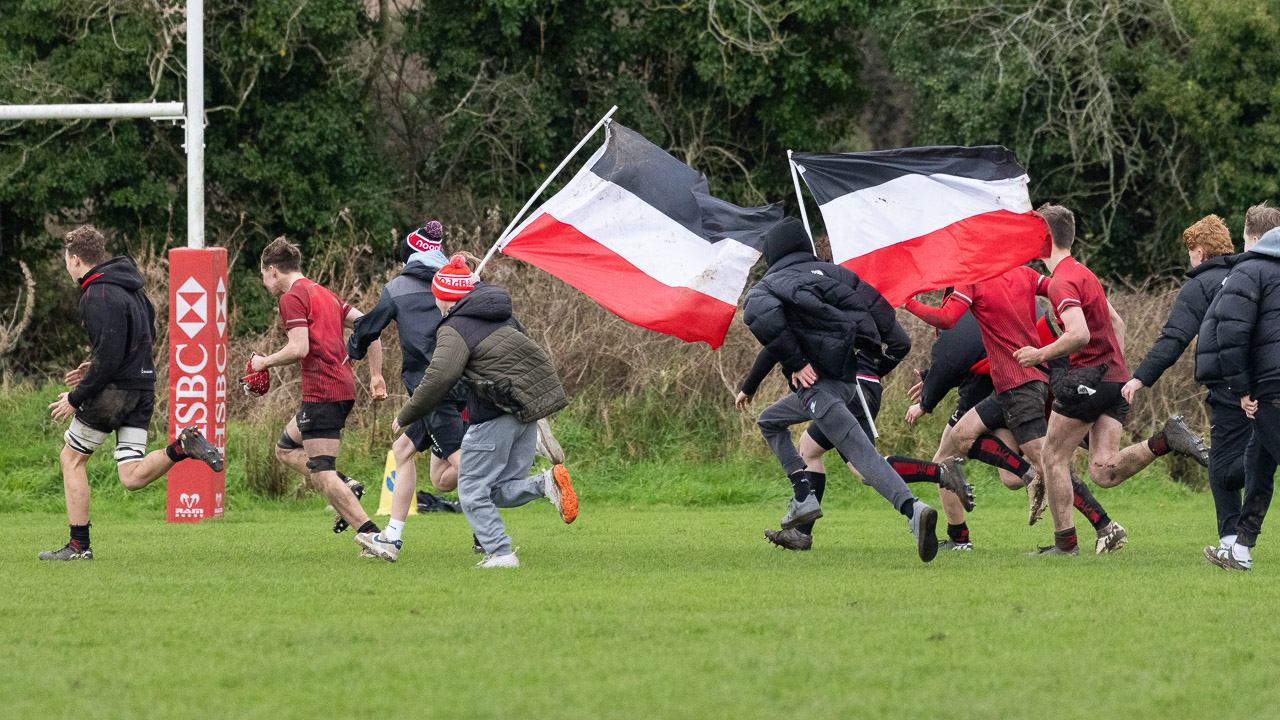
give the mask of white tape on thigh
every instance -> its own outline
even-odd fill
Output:
[[[117,443],[114,457],[119,465],[140,461],[145,457],[148,432],[145,428],[127,427],[117,429]]]
[[[75,451],[84,455],[91,455],[105,440],[108,433],[102,432],[86,426],[77,418],[73,418],[69,428],[64,434],[64,438],[68,446]]]

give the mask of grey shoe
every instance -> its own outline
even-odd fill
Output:
[[[918,554],[921,560],[926,563],[931,561],[936,557],[939,547],[936,532],[938,512],[918,499],[914,503],[913,515],[909,522],[909,529],[916,539]]]
[[[196,426],[190,426],[182,429],[177,438],[183,451],[186,456],[203,462],[216,472],[222,471],[224,467],[224,458],[217,448],[207,440]]]
[[[1069,551],[1064,551],[1060,549],[1055,545],[1044,547],[1039,547],[1037,551],[1025,554],[1028,556],[1067,555],[1074,556],[1079,556],[1079,549],[1078,545]]]
[[[1162,429],[1170,450],[1191,458],[1206,469],[1209,464],[1208,450],[1204,443],[1203,439],[1193,432],[1186,424],[1182,416],[1177,415],[1169,417]]]
[[[339,475],[344,483],[355,496],[358,502],[362,498],[365,489],[363,484],[351,478]],[[333,530],[334,534],[339,534],[345,531],[349,526],[348,521],[342,517],[341,513],[335,510],[335,520]]]
[[[1113,520],[1098,533],[1094,553],[1099,554],[1114,552],[1123,548],[1127,542],[1127,533],[1125,529]]]
[[[815,521],[823,516],[818,499],[811,491],[803,502],[797,501],[794,497],[790,500],[788,512],[781,521],[781,529],[786,530]]]
[[[765,536],[768,541],[779,547],[796,551],[807,551],[811,549],[813,540],[811,535],[805,533],[796,528],[784,529],[786,530],[776,531],[771,529],[764,532]]]
[[[1230,547],[1214,546],[1204,547],[1204,554],[1207,561],[1216,566],[1225,570],[1247,571],[1251,570],[1251,561],[1241,561],[1235,558]]]
[[[1026,487],[1028,493],[1029,507],[1028,524],[1033,527],[1042,517],[1047,507],[1047,492],[1044,478],[1040,476],[1037,470],[1032,466],[1032,478],[1028,483]]]
[[[76,549],[69,541],[64,547],[56,551],[43,551],[38,554],[38,559],[42,561],[61,561],[84,560],[93,560],[93,554],[91,548],[86,548],[82,550]]]
[[[939,486],[955,494],[960,500],[965,511],[969,512],[973,511],[975,505],[972,485],[967,483],[967,479],[961,465],[962,459],[955,457],[951,457],[943,460],[939,465]]]
[[[941,551],[973,551],[973,544],[970,542],[958,542],[949,538],[945,542],[941,543],[938,548]]]

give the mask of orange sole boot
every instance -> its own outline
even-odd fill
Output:
[[[560,493],[560,501],[558,509],[563,520],[566,524],[572,523],[578,515],[579,508],[577,495],[571,483],[569,472],[563,465],[556,464],[552,471],[553,479]]]

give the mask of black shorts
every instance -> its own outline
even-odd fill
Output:
[[[1045,417],[1045,408],[1048,395],[1048,383],[1037,380],[1028,382],[1011,389],[990,395],[981,402],[975,408],[984,425],[992,430],[1008,428],[1020,445],[1045,437],[1047,430],[1047,421]]]
[[[94,430],[105,433],[113,432],[123,427],[147,429],[153,413],[155,396],[154,388],[141,390],[120,389],[109,383],[103,390],[82,402],[75,414],[80,423]]]
[[[859,380],[868,408],[871,412],[871,419],[874,420],[878,415],[882,401],[883,388],[879,382],[864,380]],[[865,416],[861,403],[855,398],[849,409],[857,420],[868,438],[874,440],[871,424]],[[830,451],[835,446],[816,425],[811,423],[806,430],[811,439],[825,451]]]
[[[989,375],[970,375],[958,388],[957,405],[947,424],[953,426],[971,409],[975,407],[986,397],[994,392],[994,387]]]
[[[1121,392],[1124,382],[1100,382],[1093,394],[1079,394],[1065,398],[1056,396],[1052,408],[1054,413],[1087,423],[1095,422],[1103,415],[1110,415],[1122,424],[1126,421],[1130,405],[1122,396]]]
[[[420,453],[430,450],[433,455],[444,460],[461,449],[462,440],[468,426],[463,416],[467,403],[469,391],[463,383],[458,383],[435,410],[412,424],[404,431],[413,443],[416,451]]]
[[[318,439],[340,439],[347,418],[354,405],[354,399],[345,401],[323,402],[302,401],[300,410],[294,418],[303,440]]]

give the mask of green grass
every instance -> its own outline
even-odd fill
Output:
[[[765,545],[760,533],[781,515],[785,492],[775,484],[771,502],[715,508],[600,503],[583,480],[583,515],[566,528],[544,502],[504,512],[524,566],[516,571],[473,571],[468,529],[461,516],[412,516],[399,564],[358,559],[350,535],[333,536],[320,508],[254,507],[194,526],[164,524],[155,511],[108,500],[95,515],[93,563],[43,564],[34,555],[64,542],[65,518],[53,513],[7,513],[6,525],[21,529],[0,550],[0,636],[6,717],[234,717],[238,718],[393,717],[727,718],[970,717],[1268,717],[1280,712],[1273,672],[1280,655],[1280,619],[1275,612],[1280,556],[1263,537],[1252,574],[1228,574],[1203,564],[1198,549],[1213,534],[1210,498],[1158,480],[1099,493],[1113,515],[1130,529],[1132,544],[1115,556],[1044,559],[1021,556],[1049,531],[1025,526],[1025,497],[986,485],[971,523],[979,550],[919,563],[901,517],[865,487],[833,492],[812,553],[788,553]]]

